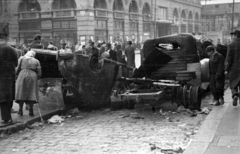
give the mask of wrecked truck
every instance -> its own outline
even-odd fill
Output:
[[[127,104],[133,108],[135,103],[151,103],[152,105],[160,103],[168,100],[176,103],[192,110],[201,109],[201,70],[200,57],[197,48],[196,39],[190,34],[176,34],[162,37],[155,39],[150,39],[145,42],[143,46],[142,55],[143,61],[142,65],[138,68],[134,70],[133,76],[130,78],[123,78],[118,79],[119,84],[113,93],[112,100],[112,106],[119,108],[123,104]]]
[[[121,74],[122,77],[131,77],[132,75],[133,68],[124,64],[112,60],[106,59],[100,59],[95,55],[87,55],[80,52],[76,52],[71,54],[61,54],[57,51],[46,50],[38,49],[33,49],[36,53],[36,58],[40,61],[42,69],[42,77],[39,81],[40,98],[45,98],[40,101],[40,107],[49,106],[54,106],[58,108],[62,108],[64,111],[73,108],[86,106],[92,108],[96,108],[105,107],[110,104],[110,96],[112,92],[112,88],[114,87],[116,80],[119,76]],[[121,68],[121,73],[119,75],[119,68]],[[47,104],[47,102],[51,102]]]

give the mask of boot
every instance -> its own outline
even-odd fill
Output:
[[[19,104],[19,109],[18,114],[21,116],[23,116],[23,103],[25,102],[20,101]]]
[[[224,98],[222,96],[220,99],[220,105],[222,105],[226,102],[224,102]]]
[[[220,104],[221,103],[217,100],[214,100],[214,106],[219,106]]]
[[[33,104],[29,104],[29,108],[30,106],[29,111],[29,116],[33,117],[34,116],[33,109]]]
[[[236,94],[233,98],[233,106],[237,106],[238,96]]]

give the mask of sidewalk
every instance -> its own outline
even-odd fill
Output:
[[[23,116],[20,116],[16,113],[12,113],[13,124],[9,125],[5,125],[0,123],[0,134],[3,133],[11,133],[16,132],[20,130],[24,129],[28,126],[26,125],[32,124],[36,122],[41,121],[40,115],[38,110],[37,105],[34,105],[34,117],[31,117],[27,114],[29,114],[29,111],[27,110],[25,110],[25,106],[24,104]],[[48,120],[47,119],[52,117],[52,116],[57,114],[61,112],[58,110],[41,110],[41,113],[44,120]],[[18,111],[19,107],[17,103],[14,103],[13,105],[13,109],[16,111]]]
[[[233,108],[232,103],[231,92],[229,88],[225,93],[225,102],[224,106],[214,107],[210,114],[208,116],[205,120],[200,128],[199,132],[197,134],[193,139],[189,146],[185,151],[184,154],[240,154],[240,106],[238,102],[238,106],[234,107]]]

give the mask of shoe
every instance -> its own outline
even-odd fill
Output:
[[[4,124],[11,124],[12,122],[11,118],[10,120],[2,120],[1,123]]]
[[[220,105],[222,105],[226,102],[224,102],[224,98],[220,98]]]
[[[33,111],[29,111],[29,116],[33,117],[34,115]]]
[[[20,108],[19,111],[17,113],[21,116],[23,116],[23,112]]]
[[[215,101],[214,102],[214,106],[219,106],[220,104],[221,103],[217,100]]]
[[[235,95],[233,98],[233,106],[237,106],[238,96]]]

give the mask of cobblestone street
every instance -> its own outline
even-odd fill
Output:
[[[130,154],[134,153],[138,154],[145,153],[166,153],[171,150],[180,148],[185,149],[193,136],[197,131],[202,121],[207,115],[199,114],[193,117],[187,110],[176,112],[159,112],[159,107],[154,114],[149,106],[145,106],[137,108],[134,110],[127,110],[111,111],[107,109],[99,111],[81,111],[75,116],[68,118],[66,118],[64,122],[56,124],[45,124],[42,126],[36,127],[33,129],[26,129],[18,133],[3,137],[0,141],[0,146],[1,154],[15,153],[19,154],[24,153],[45,153],[70,154],[74,153],[79,154],[102,154],[100,153],[112,154],[116,153],[123,154]]]

